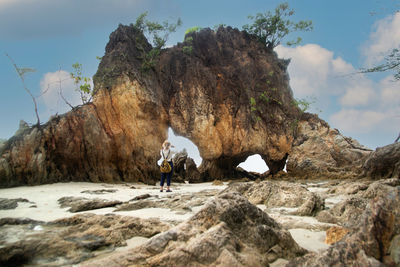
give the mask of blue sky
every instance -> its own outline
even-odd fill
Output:
[[[5,53],[9,54],[20,67],[31,67],[38,71],[26,75],[26,82],[34,95],[38,95],[50,85],[48,92],[38,99],[41,121],[46,122],[51,114],[64,112],[69,109],[58,96],[56,86],[59,79],[66,80],[62,82],[63,94],[74,104],[80,103],[72,82],[67,78],[74,62],[82,63],[85,76],[93,76],[99,63],[95,56],[102,56],[110,34],[120,23],[127,24],[134,22],[137,16],[145,11],[149,11],[149,19],[158,21],[182,19],[184,25],[171,35],[168,46],[183,40],[185,30],[192,26],[209,27],[222,23],[240,28],[248,22],[247,16],[275,8],[281,1],[241,0],[204,0],[200,1],[180,0],[0,0],[0,138],[9,138],[16,132],[20,120],[35,123],[34,107],[29,95],[25,92],[17,75]],[[365,75],[347,75],[355,72],[358,68],[380,63],[383,55],[400,44],[400,23],[399,0],[338,0],[334,1],[312,0],[293,0],[287,2],[296,12],[293,20],[312,20],[314,25],[313,32],[292,34],[293,39],[299,35],[303,38],[302,44],[296,47],[278,46],[276,50],[280,57],[292,58],[289,70],[292,89],[296,98],[314,97],[317,101],[313,106],[313,111],[321,110],[320,117],[347,136],[355,138],[362,144],[374,149],[393,142],[400,130],[400,82],[392,83],[392,73]]]

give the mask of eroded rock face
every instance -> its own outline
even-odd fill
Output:
[[[281,229],[279,225],[265,213],[260,210],[238,194],[230,193],[219,194],[214,201],[210,201],[202,210],[188,220],[169,230],[154,237],[143,245],[128,252],[114,255],[82,264],[82,266],[128,266],[132,265],[151,266],[264,266],[278,258],[290,259],[304,254],[306,251],[298,246],[287,231]]]
[[[298,209],[292,212],[294,215],[306,216],[314,215],[324,208],[324,202],[319,196],[314,193],[309,191],[304,187],[299,184],[281,181],[262,181],[264,182],[249,184],[235,184],[224,190],[227,192],[238,192],[246,197],[253,204],[263,204],[268,208],[283,207],[292,208],[296,208]]]
[[[393,144],[378,148],[368,157],[363,166],[364,175],[377,179],[384,178],[400,178],[400,143],[395,143]]]
[[[317,178],[321,176],[335,178],[345,178],[357,176],[361,173],[361,167],[363,163],[372,151],[361,145],[355,140],[344,136],[336,129],[331,129],[329,125],[324,121],[320,119],[315,115],[309,114],[304,114],[298,125],[298,134],[294,142],[292,151],[288,158],[286,169],[292,175],[305,178]]]

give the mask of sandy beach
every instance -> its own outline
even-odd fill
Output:
[[[57,200],[63,197],[82,197],[90,199],[98,198],[125,202],[142,195],[149,194],[150,196],[147,200],[161,201],[189,194],[195,195],[201,192],[208,191],[213,191],[215,195],[227,187],[227,183],[220,185],[214,185],[210,183],[188,184],[175,184],[171,185],[172,193],[160,192],[158,185],[132,184],[125,183],[121,184],[90,183],[80,182],[72,182],[68,183],[59,183],[35,186],[27,186],[4,189],[0,189],[0,197],[9,199],[24,198],[30,202],[19,202],[17,208],[8,210],[0,210],[0,218],[29,218],[35,220],[47,222],[76,215],[82,213],[92,213],[100,215],[114,213],[119,215],[137,217],[145,219],[156,218],[166,222],[183,222],[202,209],[204,205],[192,207],[190,210],[184,212],[171,210],[167,208],[145,208],[128,211],[115,211],[115,207],[97,209],[74,213],[68,211],[68,208],[61,208]],[[287,212],[291,209],[285,208],[277,208],[267,211],[264,205],[257,205],[260,209],[266,211],[273,218],[281,224],[289,222],[297,227],[293,229],[289,229],[290,233],[299,245],[311,251],[318,251],[326,249],[329,246],[324,243],[325,237],[325,231],[321,231],[319,227],[320,223],[312,217],[302,216],[294,216],[282,214]],[[135,237],[127,243],[127,249],[139,245],[148,239],[141,237]],[[338,198],[332,200],[332,202],[336,202]],[[36,229],[40,232],[40,226]],[[92,192],[101,192],[96,194]]]

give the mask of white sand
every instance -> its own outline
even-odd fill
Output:
[[[91,199],[96,198],[111,200],[127,201],[139,195],[148,194],[159,197],[159,199],[170,197],[176,194],[181,194],[196,193],[205,190],[223,190],[227,185],[215,186],[210,183],[192,184],[172,184],[171,189],[173,193],[159,192],[159,187],[155,186],[140,184],[108,184],[94,183],[72,182],[70,183],[61,183],[33,186],[26,186],[4,189],[0,189],[0,197],[12,199],[15,198],[24,198],[34,203],[18,203],[18,208],[11,210],[0,210],[0,218],[10,217],[14,218],[25,217],[41,221],[51,221],[62,218],[73,216],[80,213],[71,213],[67,211],[70,208],[60,208],[57,200],[63,197],[69,196],[76,197],[83,197]],[[193,211],[183,215],[174,213],[168,209],[152,208],[132,211],[116,212],[118,214],[144,218],[159,218],[162,220],[171,220],[182,221],[188,218],[202,207],[197,207]],[[87,190],[93,191],[102,189],[113,189],[118,190],[114,193],[96,194],[81,193]],[[88,211],[87,212],[98,214],[105,214],[110,213],[116,208],[105,208]],[[31,205],[36,205],[36,208],[32,208]],[[135,189],[131,189],[132,185]]]
[[[325,231],[311,231],[304,229],[290,229],[289,232],[290,232],[292,236],[300,246],[311,251],[317,252],[320,251],[325,250],[330,246],[324,243],[326,236],[326,235]]]
[[[80,213],[73,213],[67,212],[68,208],[61,209],[57,200],[67,196],[104,199],[111,200],[127,201],[137,196],[145,194],[150,194],[152,198],[160,200],[182,194],[198,193],[204,190],[222,190],[227,187],[226,183],[220,186],[215,186],[210,183],[192,184],[173,184],[171,187],[173,193],[159,192],[159,186],[155,186],[140,184],[110,184],[94,183],[72,182],[70,183],[62,183],[34,186],[27,186],[12,188],[0,189],[0,197],[12,199],[15,198],[24,198],[34,203],[18,203],[18,208],[11,210],[0,210],[0,218],[11,217],[16,218],[21,217],[25,217],[41,221],[51,221],[62,218],[73,216]],[[144,218],[158,218],[163,221],[184,221],[200,210],[202,206],[192,207],[192,211],[184,214],[179,214],[168,209],[158,208],[147,208],[138,210],[115,212],[116,214]],[[293,237],[300,246],[313,251],[324,250],[329,246],[324,243],[325,235],[325,231],[312,231],[301,228],[289,230]],[[317,224],[319,223],[314,217],[307,217],[283,215],[281,213],[287,213],[294,210],[281,207],[268,212],[276,221],[288,219],[299,221],[300,224]],[[141,237],[135,237],[127,241],[128,246],[124,248],[130,248],[141,244],[148,239]],[[96,194],[81,193],[87,190],[93,191],[103,189],[113,189],[118,190],[114,193]],[[116,208],[104,208],[88,211],[88,213],[103,214],[111,213]],[[333,203],[340,200],[336,197],[328,199]],[[265,205],[257,205],[261,210],[266,210]],[[36,204],[36,208],[30,207]],[[135,189],[131,189],[132,185]]]

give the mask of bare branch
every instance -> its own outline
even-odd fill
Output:
[[[62,87],[61,85],[62,81],[69,80],[67,79],[61,80],[60,71],[61,73],[61,68],[60,66],[59,73],[59,82],[58,80],[59,86],[59,93],[64,102],[69,106],[70,106],[71,109],[75,109],[74,108],[66,99],[63,95],[62,91]],[[71,79],[73,78],[68,78]]]
[[[36,70],[29,68],[19,68],[11,57],[6,53],[5,55],[9,58],[16,71],[22,82],[24,90],[30,95],[34,104],[35,108],[35,112],[37,119],[37,124],[39,127],[40,123],[40,119],[38,114],[37,103],[35,98],[31,92],[27,87],[25,83],[24,77],[23,75],[28,72],[32,72]]]

